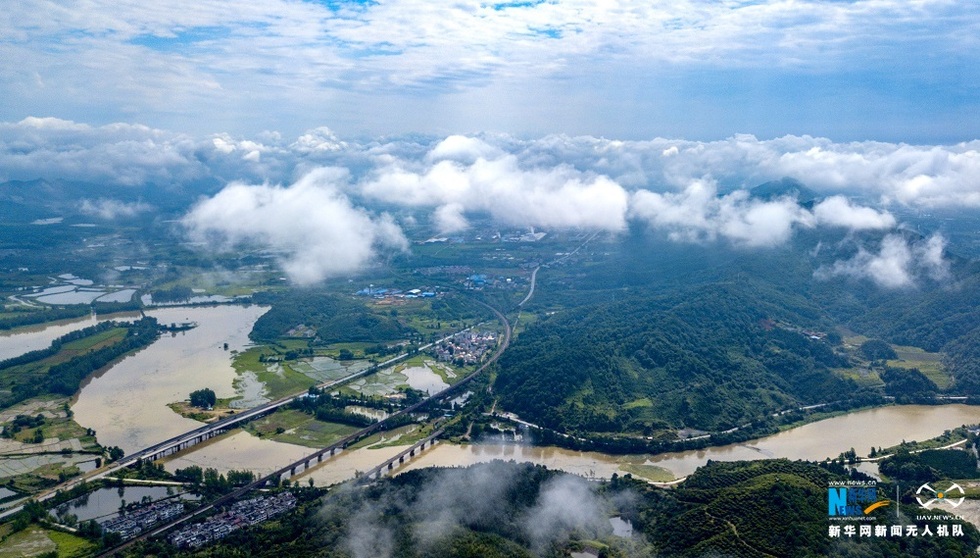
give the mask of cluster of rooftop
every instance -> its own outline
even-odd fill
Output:
[[[209,543],[223,538],[236,530],[256,524],[281,514],[296,507],[296,500],[292,493],[287,491],[274,496],[261,496],[237,502],[232,505],[230,509],[211,518],[204,522],[186,527],[171,534],[168,538],[170,543],[180,548],[198,548]]]

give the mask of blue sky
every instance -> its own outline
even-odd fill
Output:
[[[17,122],[29,116],[52,117],[99,126],[119,121],[188,134],[228,133],[248,137],[272,130],[292,137],[322,125],[348,138],[420,133],[442,136],[489,131],[534,138],[553,133],[638,140],[659,137],[713,140],[744,133],[763,138],[810,134],[840,141],[875,140],[914,143],[953,143],[980,138],[980,3],[970,0],[881,0],[637,1],[437,2],[413,0],[367,2],[266,0],[238,3],[179,0],[156,2],[91,1],[80,5],[41,0],[23,0],[4,8],[0,25],[0,121]]]

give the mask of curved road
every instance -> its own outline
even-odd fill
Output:
[[[517,306],[521,307],[531,299],[535,291],[536,283],[536,279],[538,272],[542,267],[539,266],[532,271],[530,289],[528,293],[525,297]]]

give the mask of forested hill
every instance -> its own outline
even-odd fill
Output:
[[[393,558],[559,558],[586,552],[609,558],[645,557],[698,558],[719,556],[747,558],[814,558],[822,556],[877,558],[904,556],[964,557],[973,555],[980,536],[972,525],[934,509],[929,522],[915,520],[914,488],[902,495],[902,521],[894,521],[894,505],[876,510],[863,525],[928,525],[934,534],[938,525],[962,525],[963,536],[829,537],[827,494],[829,483],[849,480],[841,465],[822,467],[811,463],[768,460],[730,463],[708,463],[675,489],[665,490],[622,476],[600,484],[528,464],[493,462],[464,468],[412,470],[362,489],[338,488],[319,498],[319,489],[293,489],[300,501],[296,511],[254,527],[237,531],[219,543],[196,550],[176,550],[155,539],[135,545],[125,556],[223,557],[238,556],[268,557],[309,556],[332,558],[388,557]],[[609,517],[630,521],[632,536],[614,534]],[[879,483],[879,493],[893,494],[893,486]]]
[[[660,556],[695,557],[715,556],[762,557],[769,556],[802,558],[828,556],[846,556],[870,558],[901,556],[959,557],[972,555],[980,537],[973,524],[943,515],[930,515],[930,531],[935,533],[939,524],[963,524],[963,537],[830,537],[828,533],[827,506],[828,482],[846,479],[842,465],[830,467],[833,471],[808,463],[783,460],[766,460],[749,462],[711,462],[697,471],[676,490],[669,492],[669,500],[658,502],[647,497],[642,503],[650,505],[641,511],[639,524],[644,526],[646,534],[659,546]],[[915,505],[913,492],[907,489],[902,498],[900,524],[916,524],[920,530],[926,523],[915,519],[921,510]],[[893,517],[894,503],[867,516],[872,525],[898,524]],[[893,494],[893,487],[879,482],[879,494]]]
[[[828,275],[827,270],[880,249],[886,236],[878,231],[858,234],[800,230],[785,246],[762,249],[737,248],[716,243],[681,244],[636,230],[601,247],[592,266],[543,268],[532,309],[547,315],[520,334],[500,362],[501,369],[495,387],[503,407],[532,422],[567,432],[604,432],[651,436],[684,427],[713,431],[724,430],[789,407],[849,399],[866,401],[876,398],[830,370],[851,367],[839,343],[846,331],[943,354],[945,369],[953,379],[945,391],[954,395],[980,395],[980,265],[957,256],[953,247],[944,251],[949,273],[940,278],[919,272],[907,286],[885,287],[866,277]],[[927,237],[904,229],[900,238],[919,250]]]
[[[652,436],[656,431],[688,427],[713,431],[727,429],[787,407],[839,399],[841,393],[856,393],[856,386],[835,376],[829,368],[848,364],[846,358],[836,353],[829,339],[812,339],[801,330],[817,322],[815,308],[801,296],[788,294],[756,284],[731,282],[700,286],[663,295],[636,289],[621,299],[574,309],[543,320],[523,333],[502,358],[495,388],[504,407],[535,423],[565,431],[594,432],[630,432]]]

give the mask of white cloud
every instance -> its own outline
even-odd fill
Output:
[[[917,146],[871,142],[844,144],[833,144],[825,140],[803,138],[810,147],[806,149],[787,150],[766,162],[767,166],[776,172],[795,177],[818,189],[859,190],[878,195],[886,202],[914,206],[933,207],[980,206],[980,144],[974,142],[949,146]]]
[[[795,225],[812,226],[813,216],[798,205],[795,199],[783,198],[767,201],[751,198],[748,192],[741,190],[718,197],[715,184],[705,181],[696,181],[681,193],[659,193],[641,190],[632,195],[631,214],[658,229],[666,230],[672,239],[693,242],[713,241],[719,238],[725,238],[738,245],[752,247],[772,247],[786,242],[791,236]]]
[[[720,239],[746,247],[779,245],[790,238],[795,228],[815,226],[887,231],[899,225],[888,207],[980,207],[980,142],[941,146],[915,146],[877,142],[836,143],[822,138],[788,136],[767,141],[746,134],[711,142],[656,138],[641,142],[555,135],[526,140],[504,135],[386,138],[362,141],[343,140],[326,127],[313,128],[290,141],[275,133],[264,133],[261,140],[220,133],[197,138],[135,124],[117,123],[98,127],[61,119],[31,117],[15,123],[0,123],[0,180],[61,179],[129,185],[178,184],[200,181],[228,183],[289,183],[322,166],[345,168],[351,178],[330,183],[355,201],[334,192],[356,214],[356,204],[369,200],[432,211],[432,221],[443,234],[466,230],[473,215],[488,214],[500,224],[517,227],[622,231],[630,220],[640,220],[680,241],[705,242]],[[752,197],[744,188],[787,176],[796,178],[815,191],[819,200],[810,212],[786,198],[766,201]],[[928,276],[944,275],[941,240],[935,240],[929,254],[913,255],[917,262],[934,261],[932,268],[916,268]],[[91,213],[124,214],[133,210],[90,199],[85,209]]]
[[[659,138],[643,141],[623,141],[589,137],[548,136],[525,142],[510,149],[522,160],[553,164],[561,162],[604,174],[627,186],[655,190],[683,190],[694,181],[707,177],[723,184],[749,188],[764,182],[789,177],[798,180],[821,195],[856,194],[890,205],[895,204],[914,207],[980,207],[980,141],[943,145],[912,145],[870,141],[837,143],[825,138],[792,135],[763,141],[751,135],[736,135],[727,139],[707,142]],[[850,210],[849,218],[871,222],[876,219],[869,214],[856,215]]]
[[[946,239],[937,234],[921,243],[911,244],[898,234],[890,234],[883,237],[877,253],[870,252],[861,246],[854,257],[848,260],[838,260],[831,265],[819,268],[814,275],[819,279],[834,277],[849,277],[859,279],[868,279],[885,288],[907,288],[915,285],[920,274],[924,272],[935,280],[943,280],[949,276],[949,263],[942,257]]]
[[[506,118],[535,115],[534,88],[543,85],[569,91],[570,104],[545,97],[540,108],[569,107],[558,114],[571,120],[587,118],[590,112],[613,116],[616,100],[596,111],[577,111],[603,104],[602,93],[588,95],[605,79],[595,74],[612,66],[613,89],[626,88],[639,99],[634,108],[655,108],[660,92],[653,79],[637,80],[635,74],[666,79],[675,71],[775,69],[836,76],[857,66],[873,70],[896,67],[889,78],[911,65],[916,78],[938,64],[972,60],[977,50],[975,2],[884,0],[841,2],[814,0],[765,0],[750,2],[705,2],[701,0],[654,0],[646,2],[427,2],[420,0],[381,2],[307,2],[264,0],[235,5],[235,10],[215,1],[170,0],[159,5],[99,0],[63,6],[46,0],[24,0],[8,4],[1,15],[0,94],[20,110],[40,106],[56,114],[152,115],[191,126],[216,119],[241,125],[289,120],[290,131],[325,111],[338,121],[353,113],[369,118],[375,132],[384,133],[415,104],[405,100],[421,90],[438,97],[414,122],[435,122],[429,130],[474,129],[448,126],[468,110],[484,112],[483,123],[498,121],[482,104],[498,107]],[[454,94],[476,89],[473,106],[455,102]],[[494,92],[515,91],[514,98],[495,105]],[[634,111],[622,110],[623,121],[637,122]],[[519,112],[521,101],[533,109]],[[355,121],[346,129],[364,129]]]
[[[819,223],[827,225],[848,228],[852,230],[887,230],[896,226],[896,218],[886,211],[879,211],[869,207],[856,206],[844,196],[839,195],[827,198],[814,206],[813,213]]]
[[[187,181],[203,177],[209,171],[194,157],[198,144],[189,137],[151,129],[145,126],[119,123],[96,127],[59,119],[30,117],[16,123],[0,123],[0,179],[62,179],[130,185]]]
[[[947,279],[950,275],[950,262],[944,258],[946,243],[945,238],[939,234],[934,234],[925,243],[915,247],[915,252],[918,258],[919,266],[925,270],[929,276],[938,281]]]
[[[601,512],[603,502],[583,478],[570,475],[563,475],[550,480],[541,486],[539,496],[533,507],[526,512],[521,522],[532,543],[532,548],[542,554],[556,541],[566,540],[572,532],[601,533],[609,527],[608,519]]]
[[[617,231],[625,229],[628,194],[620,185],[606,177],[586,174],[564,165],[550,168],[523,168],[512,154],[489,160],[479,157],[471,164],[462,164],[446,159],[417,171],[405,169],[409,164],[399,161],[380,170],[360,185],[360,193],[372,198],[402,205],[441,207],[438,213],[444,224],[460,225],[463,212],[489,212],[498,222],[515,226],[595,229]]]
[[[468,221],[463,214],[464,210],[463,205],[456,203],[452,203],[438,207],[434,214],[437,227],[441,233],[454,233],[462,231],[469,227]]]
[[[459,135],[452,135],[439,142],[427,155],[427,160],[436,161],[447,159],[471,164],[480,159],[489,159],[496,158],[502,155],[501,150],[477,138]]]
[[[202,201],[182,220],[192,237],[222,246],[253,245],[267,248],[279,254],[283,268],[293,281],[299,284],[311,284],[332,276],[358,271],[370,265],[382,250],[407,249],[407,242],[400,229],[390,216],[371,217],[366,211],[356,208],[338,189],[338,184],[345,180],[346,172],[336,169],[323,168],[309,173],[288,187],[262,185],[230,184],[212,198]]]
[[[107,220],[113,220],[119,218],[130,218],[153,209],[150,205],[140,202],[131,202],[129,203],[111,199],[100,199],[95,201],[87,200],[83,200],[79,210],[83,213]]]
[[[61,119],[31,117],[15,123],[0,123],[0,180],[52,178],[121,184],[174,183],[212,178],[220,181],[284,182],[318,166],[342,166],[350,169],[369,196],[402,204],[438,206],[459,202],[467,212],[498,205],[481,197],[527,191],[523,203],[532,201],[531,191],[555,193],[563,184],[580,194],[591,188],[611,197],[595,209],[602,212],[589,226],[614,230],[622,224],[605,212],[615,213],[622,204],[617,190],[670,192],[685,191],[694,181],[709,180],[728,188],[749,188],[766,181],[792,177],[827,198],[814,209],[820,223],[856,229],[889,228],[895,217],[881,209],[862,208],[838,196],[856,196],[888,206],[935,208],[980,207],[980,141],[950,145],[917,146],[877,142],[836,143],[824,138],[787,136],[766,141],[745,134],[710,142],[657,138],[641,142],[555,135],[525,141],[505,135],[387,138],[359,142],[342,140],[327,127],[314,128],[289,141],[274,133],[262,133],[262,140],[221,133],[198,138],[134,124],[118,123],[97,127]]]
[[[334,152],[347,148],[347,143],[343,142],[333,131],[326,127],[319,127],[308,131],[299,137],[290,147],[297,152],[307,154],[311,153]]]

